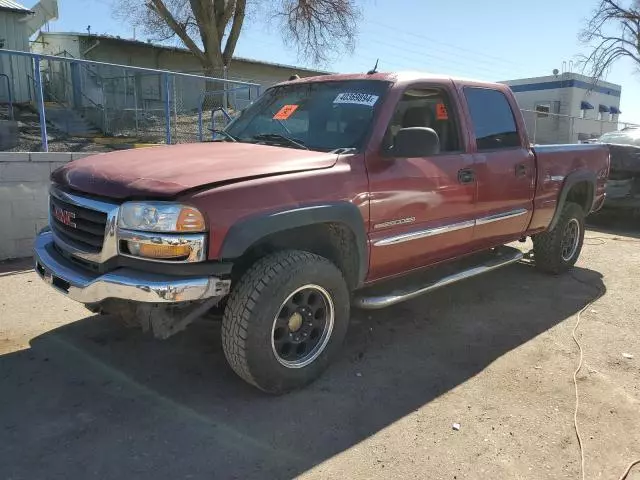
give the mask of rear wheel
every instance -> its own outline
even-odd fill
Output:
[[[556,274],[562,273],[572,267],[579,257],[583,243],[585,230],[584,225],[584,210],[578,205],[568,201],[563,207],[559,220],[553,229],[534,236],[533,241],[534,258],[536,267],[546,272]]]
[[[233,370],[246,381],[267,392],[279,394],[301,387],[315,380],[324,370],[335,356],[344,339],[348,325],[350,306],[347,286],[340,270],[327,259],[307,252],[295,251],[284,251],[267,256],[255,263],[242,277],[233,289],[223,316],[222,335],[224,353]]]

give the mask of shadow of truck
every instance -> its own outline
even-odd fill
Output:
[[[525,264],[516,264],[384,311],[354,313],[343,354],[318,382],[306,389],[281,397],[265,396],[236,377],[226,364],[219,341],[219,323],[202,321],[164,343],[119,326],[110,317],[92,316],[32,339],[30,349],[0,356],[0,478],[137,478],[141,479],[210,478],[291,478],[352,447],[479,373],[495,360],[573,315],[604,286],[599,273],[577,267],[570,275],[555,277],[539,274]]]

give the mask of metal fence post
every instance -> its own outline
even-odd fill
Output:
[[[225,112],[228,108],[227,89],[228,72],[228,69],[226,65],[224,65],[223,68],[223,76],[224,80],[223,89],[223,107],[225,110]]]
[[[203,106],[205,95],[205,93],[201,94],[200,99],[198,106],[198,139],[201,143],[203,140],[203,119],[202,115],[203,111]]]
[[[102,82],[100,86],[101,90],[102,105],[103,105],[102,111],[103,133],[111,133],[110,128],[108,114],[108,106],[107,99],[105,93],[104,83]]]
[[[44,152],[48,152],[48,141],[46,123],[46,118],[44,101],[43,88],[40,67],[40,57],[35,55],[33,64],[34,66],[34,77],[36,85],[36,94],[39,112],[42,147]]]
[[[6,81],[8,95],[9,109],[9,118],[10,120],[14,120],[13,100],[12,96],[11,83],[10,77],[8,75],[0,73],[0,77],[3,77]]]
[[[172,95],[173,100],[174,128],[174,136],[177,140],[179,136],[178,133],[178,119],[177,110],[178,96],[176,88],[176,78],[174,75],[173,80],[173,97]],[[179,142],[179,140],[176,141]]]
[[[138,109],[137,85],[137,78],[135,72],[133,75],[133,85],[134,101],[135,117],[135,121],[136,135],[140,134],[139,133]]]
[[[72,99],[73,107],[77,110],[81,109],[83,105],[82,96],[82,92],[80,78],[80,65],[76,62],[70,63],[71,77]]]
[[[164,73],[165,87],[165,103],[164,107],[165,111],[166,135],[166,143],[167,145],[171,144],[171,120],[170,97],[170,78],[168,73]]]

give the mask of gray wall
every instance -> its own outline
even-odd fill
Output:
[[[0,225],[4,226],[0,231],[0,261],[5,259],[31,256],[31,251],[35,234],[48,223],[48,198],[49,178],[52,171],[71,160],[88,156],[84,153],[10,153],[0,152]]]

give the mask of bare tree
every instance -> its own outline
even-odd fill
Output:
[[[640,70],[640,0],[601,0],[596,9],[580,35],[580,40],[591,48],[591,53],[581,57],[581,62],[586,71],[595,79],[601,79],[609,70],[614,63],[622,58],[630,58]]]
[[[330,56],[344,48],[353,49],[357,24],[360,14],[353,0],[282,0],[279,8],[274,15],[281,23],[285,38],[292,40],[301,55],[310,59],[317,64],[326,62]]]
[[[339,50],[353,47],[356,31],[356,21],[360,13],[355,0],[285,0],[269,1],[262,5],[257,1],[237,0],[115,0],[116,15],[144,28],[145,32],[155,40],[165,41],[177,38],[200,62],[206,75],[214,76],[217,70],[230,64],[249,8],[256,14],[268,19],[279,20],[285,40],[292,40],[299,53],[317,63],[322,63]]]

